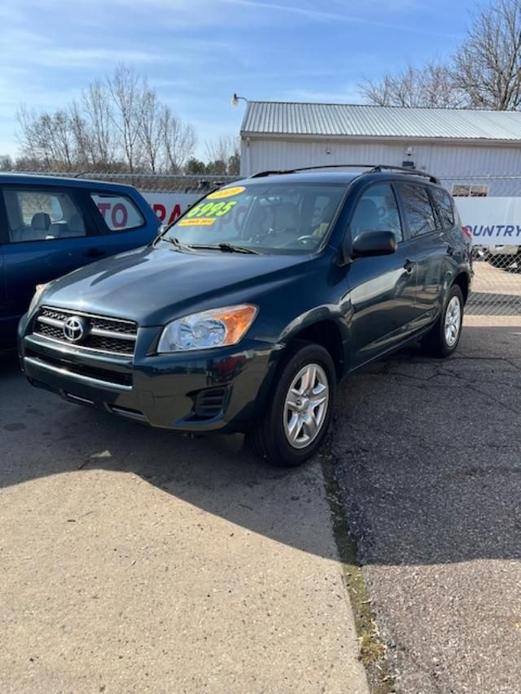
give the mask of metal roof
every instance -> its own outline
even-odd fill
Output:
[[[240,132],[243,136],[264,134],[298,136],[363,137],[504,141],[521,141],[521,112],[456,109],[384,107],[367,105],[249,101]]]

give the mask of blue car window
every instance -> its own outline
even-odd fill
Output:
[[[14,187],[5,189],[3,194],[7,213],[9,239],[11,243],[21,243],[31,241],[49,241],[65,238],[82,237],[86,235],[86,227],[83,215],[70,194],[64,191],[55,190],[51,191],[27,189],[18,189]]]
[[[109,230],[115,232],[132,230],[143,226],[145,221],[140,211],[132,200],[128,197],[124,195],[113,193],[92,193],[91,197]]]

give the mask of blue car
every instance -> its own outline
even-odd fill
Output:
[[[27,311],[37,285],[44,284],[98,259],[148,244],[158,234],[159,220],[145,200],[135,189],[129,186],[95,181],[15,174],[0,175],[0,348],[14,346],[18,320]]]

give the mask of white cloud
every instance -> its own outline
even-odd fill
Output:
[[[366,17],[352,13],[352,4],[345,5],[345,12],[335,12],[328,10],[315,9],[308,6],[267,2],[266,0],[219,0],[225,4],[234,5],[266,11],[292,15],[313,21],[328,22],[338,22],[350,24],[364,24],[379,28],[425,35],[449,37],[455,34],[435,32],[424,26],[401,24],[378,20],[371,16]]]
[[[84,67],[91,67],[95,65],[112,65],[120,63],[143,64],[157,62],[163,59],[161,53],[135,50],[99,48],[79,48],[70,47],[66,48],[43,49],[33,58],[35,63],[49,67],[63,67],[67,68]]]

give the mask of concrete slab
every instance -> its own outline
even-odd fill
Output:
[[[248,693],[273,692],[360,694],[367,692],[365,673],[358,660],[358,648],[351,609],[342,580],[320,465],[315,463],[297,471],[278,471],[259,465],[240,451],[240,442],[216,437],[198,441],[144,427],[63,402],[49,393],[33,389],[17,374],[13,360],[0,363],[0,692],[7,693],[176,692]]]

